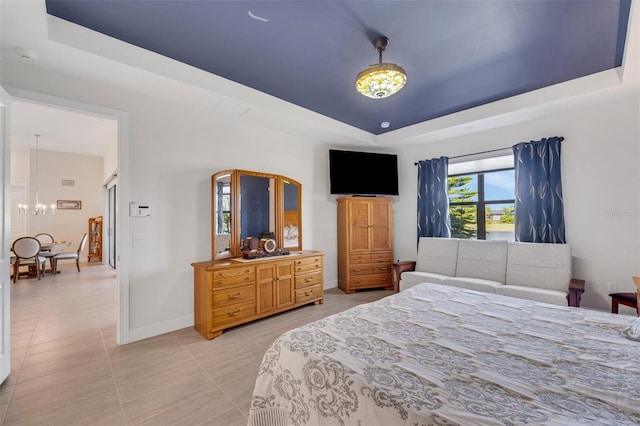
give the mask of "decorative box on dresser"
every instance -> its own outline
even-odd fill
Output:
[[[393,256],[392,237],[392,199],[381,197],[346,197],[338,199],[338,260],[339,288],[346,293],[352,293],[359,289],[384,287],[390,290],[394,288],[392,273]]]
[[[288,255],[249,259],[235,258],[194,263],[194,320],[196,330],[208,340],[220,336],[225,329],[311,303],[319,304],[323,303],[323,253],[318,251],[301,251]]]

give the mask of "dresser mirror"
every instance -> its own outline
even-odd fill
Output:
[[[252,247],[265,239],[275,239],[276,247],[291,250],[302,250],[301,219],[301,184],[284,176],[244,170],[225,170],[212,175],[212,259],[221,259],[242,256],[251,241]]]
[[[283,247],[292,250],[302,250],[301,228],[300,224],[301,216],[301,188],[300,183],[282,178],[283,190]]]

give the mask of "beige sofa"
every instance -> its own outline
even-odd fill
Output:
[[[584,280],[571,279],[571,259],[570,246],[566,244],[550,244],[437,238],[423,237],[419,240],[417,257],[413,271],[405,271],[400,274],[399,292],[419,283],[428,282],[441,284],[561,305],[579,306],[580,297],[584,291]]]

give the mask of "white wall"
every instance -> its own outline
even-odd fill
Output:
[[[88,218],[103,215],[102,157],[48,151],[39,149],[38,183],[40,202],[47,205],[56,204],[57,200],[80,200],[83,207],[79,210],[57,210],[55,215],[48,214],[43,216],[27,215],[26,235],[34,235],[41,232],[52,234],[57,241],[67,241],[71,244],[67,251],[76,251],[83,234],[88,231]],[[34,205],[36,181],[35,150],[16,149],[11,151],[12,184],[28,184],[28,204]],[[62,179],[71,179],[75,181],[75,186],[62,186]],[[87,247],[81,255],[81,261],[87,261]],[[21,217],[12,217],[13,221]]]
[[[396,258],[416,259],[415,199],[417,172],[413,162],[442,155],[453,156],[512,146],[517,143],[554,136],[564,136],[562,147],[562,177],[567,241],[572,247],[574,277],[586,279],[586,291],[582,299],[582,306],[606,310],[611,309],[606,282],[617,282],[617,291],[633,292],[635,288],[630,276],[640,274],[640,174],[638,166],[640,158],[640,91],[626,92],[614,91],[582,97],[572,108],[527,122],[431,144],[400,149],[401,196],[395,207],[395,236]],[[634,310],[621,307],[620,312],[635,314]]]
[[[107,150],[103,156],[103,168],[102,166],[103,174],[103,183],[105,183],[111,178],[113,174],[117,172],[117,140],[114,140],[114,143],[109,145]]]

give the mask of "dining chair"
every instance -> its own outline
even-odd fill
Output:
[[[19,267],[25,265],[35,267],[37,277],[40,280],[44,272],[46,260],[47,259],[39,255],[41,249],[41,245],[39,240],[33,237],[21,237],[14,241],[11,249],[15,257],[13,264],[14,266],[13,281],[15,283],[19,274]]]
[[[34,237],[40,241],[41,245],[54,243],[55,241],[54,237],[50,234],[46,233],[37,233]],[[50,263],[51,268],[53,271],[53,257],[55,253],[48,249],[46,250],[40,250],[40,256],[43,257],[48,258]]]
[[[41,244],[53,243],[55,241],[52,235],[47,233],[38,233],[33,237],[39,240]]]
[[[57,264],[58,260],[66,260],[75,259],[78,272],[80,272],[79,259],[80,261],[80,254],[84,248],[86,244],[87,240],[87,233],[84,233],[83,237],[82,237],[76,252],[64,252],[56,253],[53,257],[53,274],[57,273]]]

